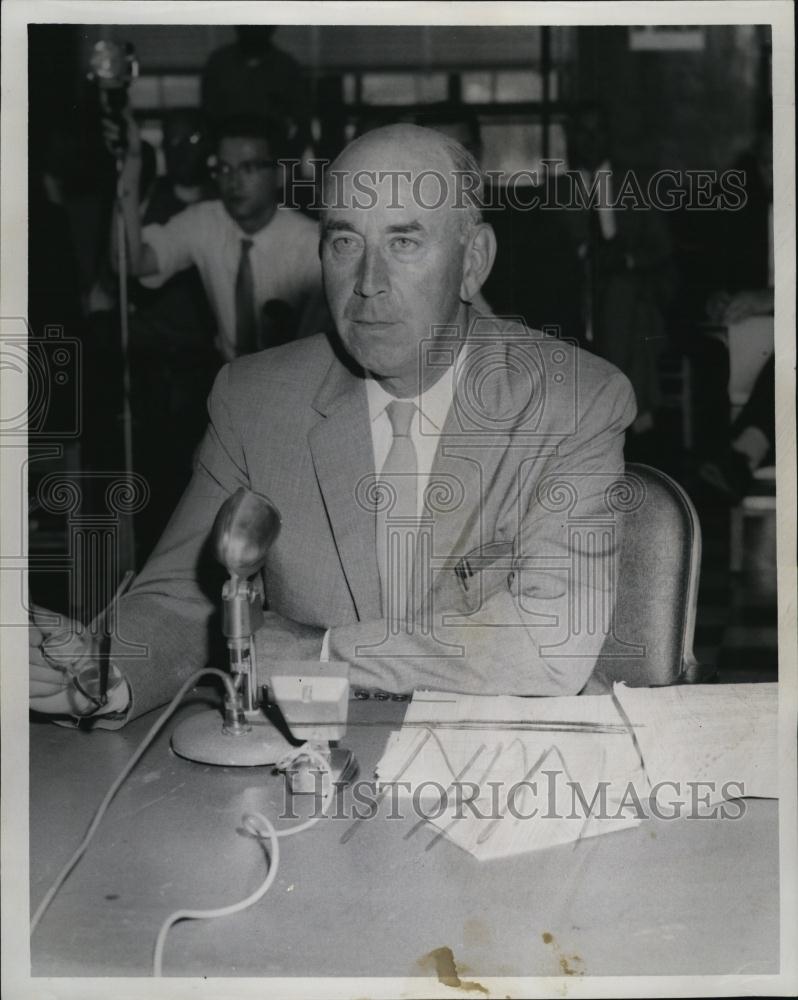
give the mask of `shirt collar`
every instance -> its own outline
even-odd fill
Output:
[[[268,224],[254,233],[247,233],[243,231],[232,217],[227,212],[223,204],[220,199],[219,203],[222,213],[227,221],[228,227],[228,234],[231,241],[238,247],[243,239],[251,240],[253,245],[253,249],[257,249],[267,238],[271,239],[276,222],[277,223],[280,213],[279,205]]]
[[[454,366],[449,366],[440,378],[429,388],[419,396],[411,398],[421,412],[421,430],[427,433],[441,433],[454,396]],[[389,403],[396,398],[387,392],[375,378],[367,373],[366,378],[366,386],[370,419],[372,423],[380,417]]]

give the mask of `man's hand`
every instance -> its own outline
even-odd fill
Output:
[[[99,639],[81,631],[79,624],[33,604],[29,629],[29,700],[31,709],[44,714],[75,717],[96,716],[124,719],[123,714],[130,704],[130,693],[123,677],[113,665],[109,665],[107,700],[103,705],[98,698],[101,655]]]
[[[77,623],[47,610],[33,605],[29,630],[29,693],[31,709],[41,713],[79,716],[91,713],[96,707],[95,703],[75,686],[74,678],[80,671],[99,663],[99,644],[89,636],[80,632]],[[59,620],[57,624],[52,624],[53,619]]]
[[[773,314],[774,308],[774,298],[773,289],[743,290],[734,295],[727,304],[723,317],[723,322],[727,324],[740,321],[753,316]]]
[[[121,148],[127,165],[139,164],[141,160],[142,143],[140,130],[132,114],[128,108],[122,112],[122,124],[118,117],[113,117],[107,114],[102,117],[101,124],[104,143],[112,156],[117,157]]]

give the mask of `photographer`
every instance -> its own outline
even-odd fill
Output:
[[[198,269],[217,321],[216,347],[224,360],[276,345],[263,335],[268,326],[263,320],[263,308],[276,300],[289,308],[293,317],[289,339],[319,331],[325,322],[316,224],[299,212],[279,206],[279,159],[285,148],[284,130],[279,122],[251,116],[230,118],[218,128],[214,172],[220,198],[190,206],[165,223],[141,227],[137,182],[141,166],[141,136],[128,109],[123,114],[126,136],[120,187],[127,241],[129,271],[147,288],[158,288],[176,273],[194,264]],[[121,125],[110,117],[103,121],[104,132],[109,148],[119,148]],[[112,226],[112,246],[116,245],[116,216]]]

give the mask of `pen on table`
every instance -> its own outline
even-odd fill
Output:
[[[109,625],[112,614],[119,600],[127,590],[135,574],[131,571],[126,571],[112,599],[106,606],[91,622],[89,628],[90,634],[95,634],[101,627],[103,635],[99,663],[99,691],[98,695],[100,704],[104,706],[107,702],[107,692],[110,663],[110,632]]]

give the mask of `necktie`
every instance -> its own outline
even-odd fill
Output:
[[[240,355],[254,352],[258,347],[258,325],[255,302],[255,292],[250,253],[253,243],[251,239],[242,238],[241,243],[241,252],[235,286],[236,354]]]
[[[408,597],[412,586],[413,562],[417,523],[417,457],[410,431],[417,404],[408,400],[394,400],[385,407],[393,430],[393,441],[379,478],[383,491],[393,502],[379,503],[377,514],[377,552],[381,583],[383,616],[389,620],[392,630],[396,630],[398,622],[408,615]]]

